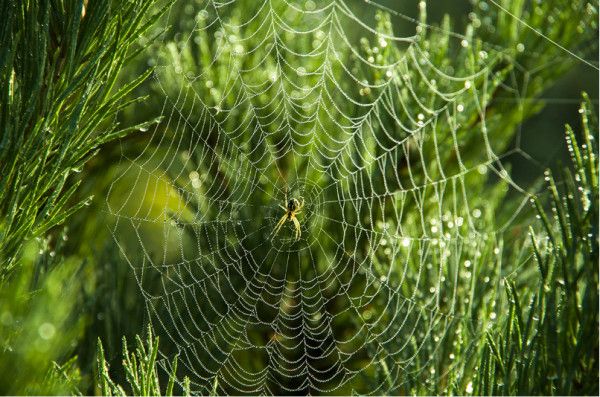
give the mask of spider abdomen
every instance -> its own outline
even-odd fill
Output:
[[[298,201],[295,199],[289,199],[287,206],[289,212],[294,211],[297,209],[298,205]]]

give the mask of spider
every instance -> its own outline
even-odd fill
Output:
[[[301,211],[304,206],[304,198],[300,196],[300,200],[293,198],[289,200],[286,192],[285,202],[287,206],[279,205],[285,212],[285,213],[280,219],[275,228],[273,234],[273,238],[278,233],[280,229],[287,220],[291,220],[294,224],[295,230],[295,239],[299,240],[301,233],[301,229],[300,224],[296,216]]]

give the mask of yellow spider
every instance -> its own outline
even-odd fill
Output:
[[[300,197],[300,200],[293,198],[288,201],[287,192],[286,193],[285,202],[287,206],[279,205],[285,212],[285,213],[280,219],[275,228],[273,234],[273,238],[278,233],[280,229],[287,220],[293,221],[295,228],[295,239],[299,240],[301,233],[301,229],[300,224],[296,216],[301,211],[304,206],[304,198]]]

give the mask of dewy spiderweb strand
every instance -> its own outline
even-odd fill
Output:
[[[488,133],[486,107],[499,84],[494,67],[506,54],[464,36],[439,34],[433,42],[423,21],[416,24],[416,34],[406,37],[395,36],[389,15],[369,9],[374,20],[357,16],[357,8],[344,1],[308,2],[266,0],[253,2],[211,0],[183,7],[182,12],[195,15],[192,26],[181,25],[172,11],[173,41],[159,50],[154,86],[164,98],[162,123],[155,129],[146,148],[135,158],[123,156],[122,172],[110,188],[109,212],[119,218],[112,233],[134,273],[154,328],[172,343],[163,356],[179,355],[180,370],[190,378],[193,391],[202,394],[407,393],[438,352],[441,340],[456,332],[472,302],[457,299],[457,289],[471,285],[476,268],[486,260],[494,263],[497,230],[484,225],[486,198],[467,190],[468,181],[490,171],[498,175],[507,187],[515,187],[501,163],[496,139]],[[306,205],[298,216],[303,233],[295,242],[293,224],[288,221],[275,237],[272,232],[281,215],[285,197],[304,198]],[[124,235],[136,237],[138,254],[125,247]],[[126,184],[128,191],[119,199],[119,184]]]

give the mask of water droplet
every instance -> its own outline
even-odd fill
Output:
[[[471,381],[469,382],[468,383],[466,387],[466,393],[471,394],[473,391],[473,385]]]
[[[55,326],[48,322],[44,322],[46,323],[41,324],[38,329],[38,333],[42,339],[47,340],[49,340],[53,338],[56,332]]]

